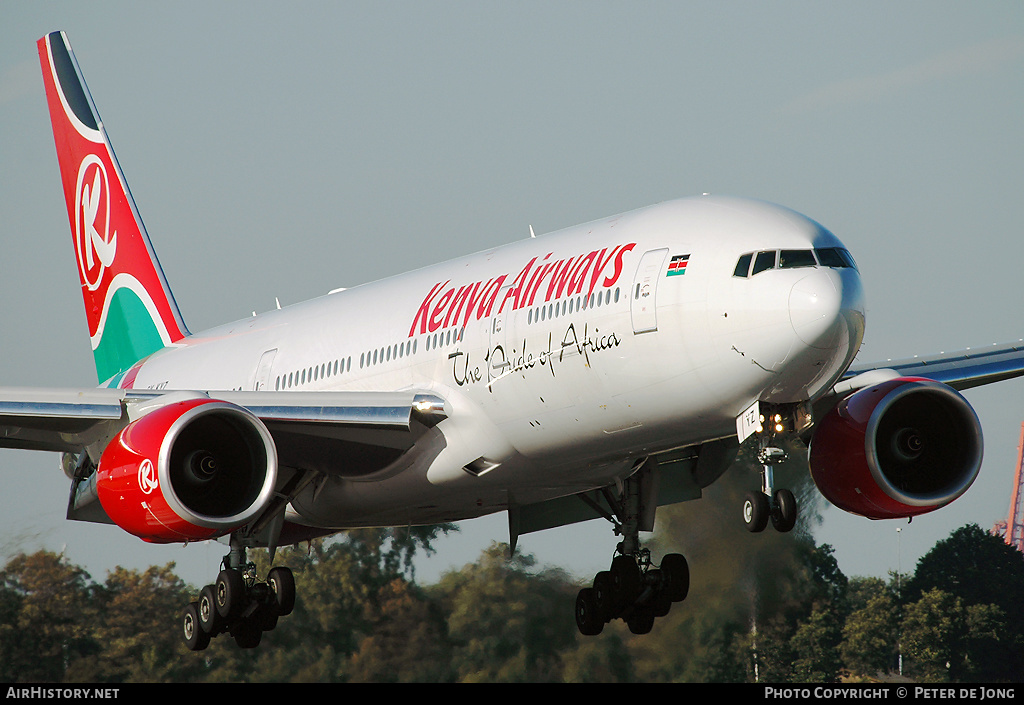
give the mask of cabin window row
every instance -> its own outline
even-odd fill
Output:
[[[359,369],[367,368],[416,354],[418,350],[418,339],[414,339],[369,351],[360,355]],[[454,328],[438,333],[428,334],[424,339],[424,347],[425,351],[447,346],[462,340],[465,328]]]
[[[275,387],[276,391],[286,390],[316,381],[345,373],[351,371],[352,365],[352,357],[340,358],[296,371],[276,376]]]
[[[620,301],[620,288],[607,289],[602,292],[592,293],[588,296],[579,296],[532,308],[528,312],[528,324],[538,323],[547,320],[574,313],[581,310],[609,305]]]

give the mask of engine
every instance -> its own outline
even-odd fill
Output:
[[[810,473],[818,488],[829,501],[846,511],[874,519],[909,517],[929,512],[953,501],[969,488],[980,470],[983,448],[980,422],[971,406],[958,392],[943,384],[922,378],[898,378],[860,390],[844,399],[819,421],[812,438],[809,453]]]
[[[106,446],[97,468],[96,492],[105,512],[119,527],[153,544],[207,539],[225,535],[256,518],[272,498],[277,475],[277,455],[273,440],[262,422],[245,409],[229,403],[204,398],[168,403],[130,423]]]

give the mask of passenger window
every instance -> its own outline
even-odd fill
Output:
[[[780,253],[779,266],[784,269],[788,268],[809,267],[816,266],[817,263],[811,250],[782,250]]]
[[[754,262],[753,268],[751,272],[751,277],[763,271],[771,269],[775,267],[776,257],[776,251],[763,251],[758,253]]]
[[[750,268],[750,264],[753,257],[753,253],[747,253],[740,256],[734,271],[734,276],[746,278]]]

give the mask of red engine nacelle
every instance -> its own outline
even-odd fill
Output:
[[[950,503],[968,489],[980,470],[983,448],[980,422],[970,404],[955,390],[935,381],[918,378],[898,378],[860,390],[843,400],[818,423],[810,445],[809,462],[812,478],[823,495],[832,503],[849,512],[875,519],[909,517],[925,513]]]
[[[254,519],[271,500],[277,476],[277,455],[273,440],[262,422],[245,409],[229,403],[204,398],[169,403],[130,423],[106,446],[97,469],[97,495],[107,515],[121,528],[147,541],[161,543],[207,539],[225,535]]]

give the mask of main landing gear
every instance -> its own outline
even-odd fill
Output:
[[[610,570],[600,572],[595,576],[592,587],[584,588],[577,594],[575,615],[579,631],[586,636],[601,634],[605,624],[616,618],[624,619],[633,634],[645,634],[651,631],[656,618],[667,615],[673,603],[684,600],[689,590],[689,569],[685,558],[679,554],[668,554],[663,558],[660,568],[650,568],[650,552],[644,548],[634,555],[618,555],[613,559]]]
[[[580,633],[590,636],[600,634],[605,624],[617,618],[623,619],[633,634],[646,634],[652,629],[655,619],[667,615],[673,603],[684,601],[689,589],[689,569],[686,559],[680,554],[666,554],[658,568],[652,568],[650,552],[639,545],[639,530],[652,531],[656,506],[656,467],[653,460],[648,460],[614,492],[615,487],[607,487],[601,490],[602,497],[615,515],[609,514],[599,503],[585,495],[580,497],[614,524],[616,533],[623,536],[609,570],[600,572],[595,576],[592,586],[581,589],[576,598],[575,617]]]
[[[285,567],[275,567],[269,571],[266,581],[258,581],[254,564],[245,560],[245,548],[233,546],[231,551],[225,558],[215,583],[202,589],[198,600],[188,604],[182,614],[182,634],[187,647],[194,651],[205,649],[213,638],[223,633],[229,633],[240,648],[254,648],[260,644],[262,634],[275,628],[279,617],[290,614],[295,604],[295,583],[291,570]]]

